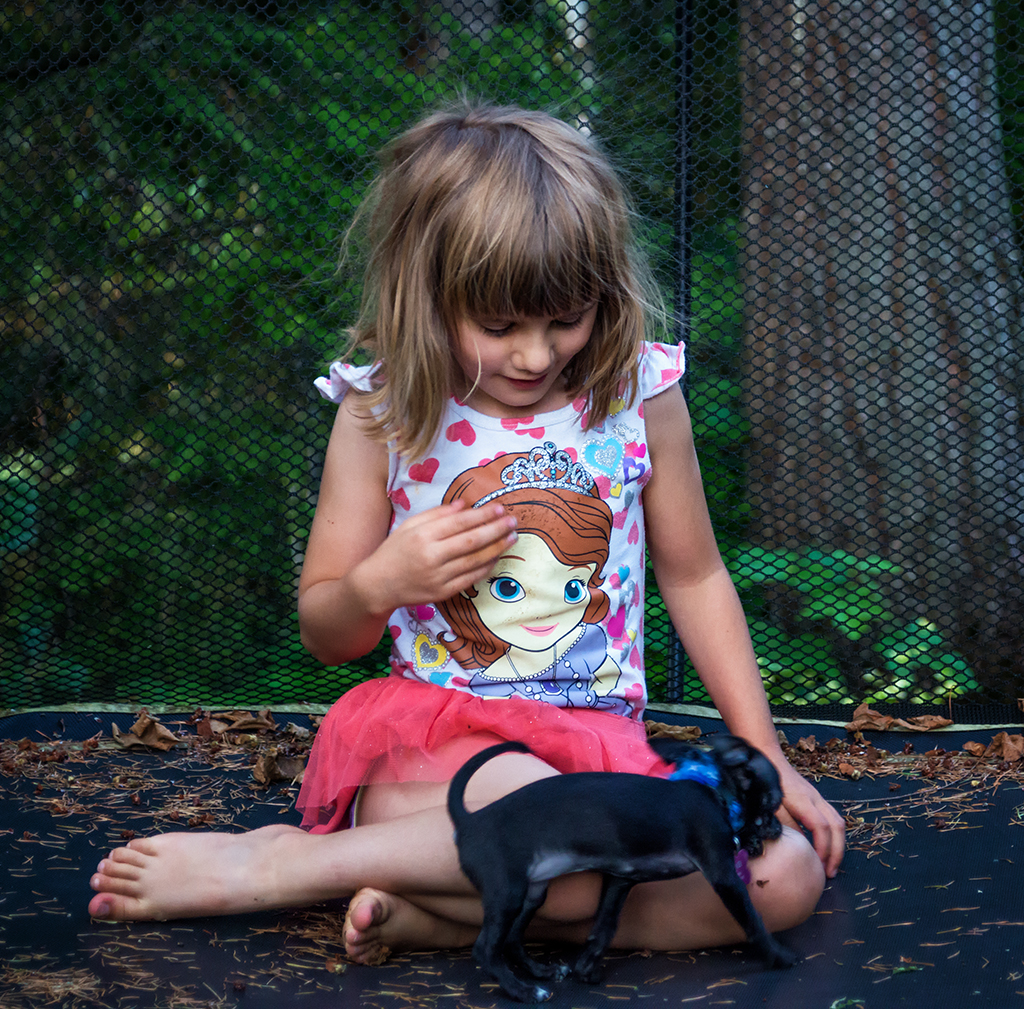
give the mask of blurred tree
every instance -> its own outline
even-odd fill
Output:
[[[1024,505],[1021,400],[1021,286],[996,99],[991,6],[962,0],[750,0],[741,11],[744,102],[746,334],[745,407],[751,422],[748,483],[754,542],[785,549],[812,543],[885,558],[899,567],[891,602],[898,618],[927,618],[952,637],[986,685],[1012,697],[1024,686]]]

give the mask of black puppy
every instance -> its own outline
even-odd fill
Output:
[[[463,805],[468,780],[484,763],[503,752],[531,752],[522,742],[507,742],[488,748],[467,761],[452,779],[447,799],[462,870],[481,894],[484,912],[482,928],[473,950],[477,960],[511,998],[521,1001],[544,1001],[553,993],[537,980],[560,980],[569,973],[568,967],[542,965],[527,955],[522,945],[525,928],[545,899],[549,883],[555,877],[583,870],[603,873],[603,887],[592,930],[571,974],[587,984],[599,981],[599,960],[614,934],[625,898],[635,883],[673,878],[701,870],[769,967],[791,966],[798,958],[769,935],[747,892],[746,857],[761,854],[763,841],[777,837],[782,829],[775,815],[782,797],[778,773],[765,756],[737,736],[714,737],[710,750],[677,741],[655,741],[656,752],[676,766],[670,779],[604,772],[566,774],[536,781],[470,814]]]

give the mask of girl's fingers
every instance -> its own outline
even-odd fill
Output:
[[[836,875],[845,850],[845,824],[842,817],[834,807],[824,799],[814,787],[794,771],[788,769],[783,772],[785,793],[784,803],[778,812],[780,820],[787,825],[794,825],[809,832],[815,849],[829,878]]]
[[[446,599],[484,578],[501,555],[516,539],[516,520],[497,504],[471,510],[458,502],[430,509],[406,521],[381,546],[381,560],[391,574],[390,581],[401,588],[403,603]]]
[[[490,506],[480,509],[463,509],[449,514],[443,509],[434,509],[430,523],[417,530],[424,538],[426,544],[434,544],[438,550],[440,562],[461,561],[475,567],[489,559],[496,559],[507,544],[515,541],[516,519],[499,506]]]
[[[515,527],[516,521],[512,516],[506,514],[500,505],[495,504],[477,508],[460,508],[455,511],[439,514],[436,519],[438,535],[442,540],[465,535],[479,534],[482,543],[503,534]],[[461,506],[462,502],[456,502],[455,506]],[[454,506],[441,506],[449,508]]]
[[[507,527],[500,530],[500,538],[468,554],[459,554],[450,561],[447,573],[448,589],[447,598],[463,590],[485,578],[502,555],[513,546],[517,538],[514,529],[510,531]]]

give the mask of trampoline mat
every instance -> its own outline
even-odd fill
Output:
[[[463,1009],[511,1005],[463,950],[399,955],[378,968],[349,964],[341,951],[342,901],[298,911],[156,923],[104,923],[87,917],[88,879],[101,856],[131,837],[169,829],[246,829],[274,822],[296,822],[294,785],[255,780],[294,770],[287,761],[302,752],[308,718],[277,713],[267,719],[203,722],[192,716],[161,715],[162,726],[191,741],[166,751],[126,748],[112,740],[111,725],[125,734],[136,720],[131,714],[53,712],[12,715],[0,721],[0,1007],[14,1009],[48,1006],[173,1007],[431,1007]],[[803,958],[792,970],[768,971],[743,946],[688,953],[612,953],[599,986],[562,982],[549,1005],[566,1009],[597,1009],[621,1002],[800,1009],[877,1009],[909,1004],[1024,1006],[1023,761],[1014,758],[1014,740],[991,729],[937,733],[867,733],[864,746],[839,726],[783,725],[793,757],[849,819],[849,852],[810,921],[779,936]],[[715,731],[723,726],[713,719],[653,713],[656,720]],[[548,946],[538,955],[567,958],[572,951]]]

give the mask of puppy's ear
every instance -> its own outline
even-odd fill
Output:
[[[758,752],[743,739],[733,735],[723,734],[712,737],[711,742],[712,751],[715,757],[723,767],[732,768],[743,766],[748,762],[752,754]]]

